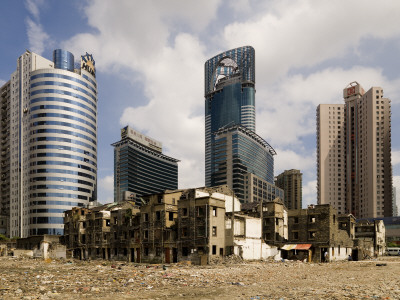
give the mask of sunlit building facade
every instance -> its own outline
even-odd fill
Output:
[[[6,131],[2,132],[2,139],[8,138],[8,158],[1,162],[9,171],[5,176],[5,181],[10,186],[8,191],[1,190],[1,200],[7,192],[9,196],[9,220],[8,235],[22,237],[45,234],[63,234],[63,212],[75,206],[85,206],[96,200],[97,164],[97,85],[95,75],[95,63],[92,56],[86,53],[76,64],[72,53],[57,48],[53,53],[53,60],[49,60],[27,50],[17,61],[17,69],[11,76],[9,83],[8,116],[2,119],[4,126],[8,126]]]
[[[383,89],[379,87],[372,87],[366,93],[358,82],[352,82],[343,90],[344,104],[320,104],[317,109],[317,157],[318,171],[317,176],[318,204],[331,204],[337,209],[339,213],[352,214],[357,218],[389,217],[393,215],[392,195],[393,191],[392,186],[391,141],[391,101],[383,96]]]
[[[300,170],[293,169],[289,170],[286,170],[280,174],[275,178],[275,186],[284,190],[284,199],[285,206],[289,209],[302,209],[302,174]]]

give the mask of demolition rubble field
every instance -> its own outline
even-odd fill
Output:
[[[147,299],[318,299],[400,299],[400,257],[383,257],[377,260],[372,260],[355,262],[309,263],[287,261],[283,262],[243,262],[239,260],[232,260],[214,265],[202,266],[192,266],[185,264],[151,265],[104,261],[54,260],[2,257],[0,261],[0,299]]]

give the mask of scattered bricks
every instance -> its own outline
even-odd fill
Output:
[[[232,257],[226,259],[223,264],[200,266],[183,263],[177,264],[168,264],[167,270],[163,270],[163,265],[152,265],[148,268],[143,264],[125,264],[119,271],[117,263],[113,269],[110,263],[103,265],[94,261],[90,262],[75,260],[70,264],[55,260],[49,264],[41,260],[27,259],[0,258],[1,271],[0,286],[0,299],[72,299],[116,298],[121,299],[177,299],[182,298],[205,299],[312,299],[363,299],[367,298],[386,299],[399,299],[400,257],[383,257],[374,262],[369,261],[337,262],[326,264],[314,264],[297,261],[275,262],[247,262],[237,261]],[[386,267],[377,267],[378,264]]]

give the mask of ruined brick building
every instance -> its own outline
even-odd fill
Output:
[[[376,248],[371,248],[370,236],[361,236],[362,232],[376,236],[375,241],[384,241],[384,225],[374,226],[359,223],[358,228],[368,228],[368,230],[357,229],[354,215],[338,215],[337,210],[328,204],[320,205],[310,205],[307,209],[288,210],[280,198],[260,204],[255,202],[242,205],[227,186],[209,188],[196,188],[170,191],[144,196],[143,203],[139,208],[132,200],[104,205],[90,209],[84,208],[74,208],[65,213],[65,244],[71,256],[82,259],[108,259],[142,263],[170,263],[182,261],[190,261],[194,264],[205,264],[225,256],[234,254],[246,259],[264,259],[269,257],[306,260],[318,262],[328,260],[345,260],[350,254],[355,259],[363,259],[365,253],[373,253]]]

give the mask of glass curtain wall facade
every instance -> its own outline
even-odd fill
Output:
[[[212,186],[211,178],[212,176],[213,155],[214,151],[213,149],[214,137],[213,133],[223,128],[235,125],[241,125],[255,132],[255,53],[254,48],[247,46],[226,51],[219,54],[208,60],[205,64],[205,169],[205,180],[206,186]]]
[[[97,161],[97,87],[94,70],[94,61],[91,55],[87,54],[81,57],[81,61],[90,61],[91,68],[83,67],[74,69],[74,56],[70,52],[59,49],[53,52],[53,62],[27,50],[18,60],[17,71],[12,74],[10,86],[11,90],[10,112],[12,116],[9,122],[11,140],[9,165],[11,170],[10,223],[10,236],[25,237],[29,235],[56,234],[63,235],[63,212],[75,206],[86,206],[92,201],[96,201]]]
[[[247,173],[244,178],[245,182],[246,182],[245,187],[245,198],[248,199],[248,202],[265,202],[274,201],[278,197],[283,200],[285,195],[284,190],[266,181],[251,173]]]
[[[273,155],[276,154],[273,148],[264,140],[252,131],[240,125],[222,129],[216,132],[214,136],[214,162],[212,166],[212,171],[211,182],[212,186],[223,185],[227,185],[233,189],[236,195],[241,202],[247,202],[249,195],[244,192],[247,188],[246,176],[250,173],[255,175],[259,178],[273,185],[274,183],[274,162]]]
[[[113,144],[114,148],[114,201],[119,202],[124,200],[124,195],[126,192],[133,193],[138,205],[142,204],[140,198],[144,195],[152,194],[162,192],[166,190],[174,190],[178,188],[178,164],[179,160],[162,154],[160,143],[126,126],[123,130],[122,140]],[[133,134],[125,134],[126,130]]]

